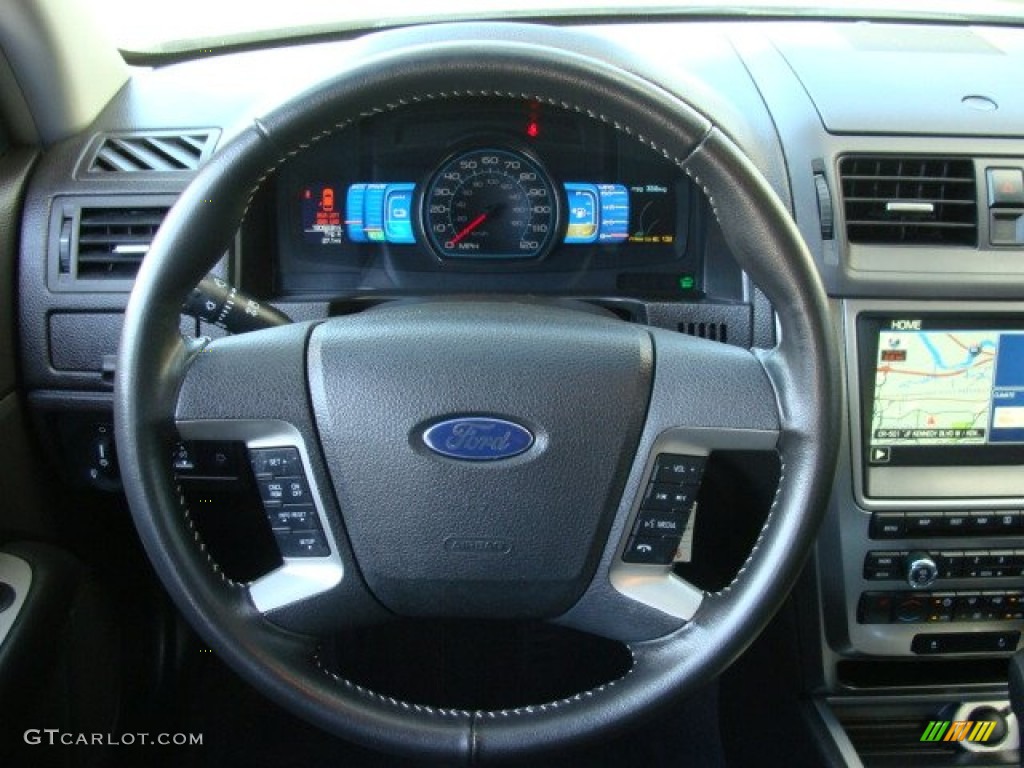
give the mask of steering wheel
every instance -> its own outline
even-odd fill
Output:
[[[458,25],[389,37],[349,69],[256,120],[219,151],[171,209],[144,262],[127,309],[115,384],[116,435],[126,494],[145,550],[180,611],[218,655],[267,697],[325,730],[373,748],[456,764],[522,756],[615,732],[722,671],[761,631],[797,579],[823,513],[838,447],[839,365],[824,293],[805,245],[783,205],[743,151],[684,97],[630,71],[628,57],[575,33],[518,25]],[[470,96],[536,101],[604,122],[681,168],[707,196],[736,259],[776,307],[780,341],[771,351],[756,352],[537,302],[454,300],[388,305],[362,313],[204,342],[184,342],[179,332],[179,310],[187,294],[230,244],[259,185],[287,158],[353,122],[412,104]],[[345,679],[320,656],[318,637],[390,616],[538,618],[624,642],[633,658],[625,676],[568,698],[499,711],[462,711],[397,700]],[[728,588],[709,594],[673,574],[670,565],[629,562],[629,536],[649,482],[665,469],[664,457],[700,457],[731,448],[776,450],[782,473],[769,515],[749,557]],[[274,478],[284,473],[308,499],[297,534],[280,538],[284,565],[249,585],[230,581],[205,552],[167,458],[177,438],[239,440]],[[483,429],[511,423],[513,434],[477,443],[494,461],[437,452],[434,429]]]

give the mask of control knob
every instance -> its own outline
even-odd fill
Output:
[[[913,588],[919,589],[931,586],[939,576],[939,568],[929,553],[921,551],[909,552],[905,560],[905,570],[907,583]]]

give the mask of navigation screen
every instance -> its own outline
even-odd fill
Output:
[[[962,447],[1024,444],[1024,328],[994,327],[948,327],[950,322],[909,319],[880,321],[873,363],[873,391],[870,402],[870,422],[867,429],[868,457],[872,463],[890,463],[897,449],[910,446]]]

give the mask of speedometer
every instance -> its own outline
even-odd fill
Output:
[[[517,259],[538,258],[546,253],[555,238],[559,224],[559,198],[551,180],[538,161],[522,152],[508,149],[480,148],[460,153],[446,160],[431,178],[422,200],[422,225],[430,247],[442,258]]]

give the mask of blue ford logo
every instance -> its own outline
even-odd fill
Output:
[[[452,458],[473,461],[484,461],[504,459],[518,455],[528,450],[534,442],[534,435],[525,427],[507,420],[484,417],[450,419],[434,425],[425,431],[423,439],[428,448],[436,453]]]

